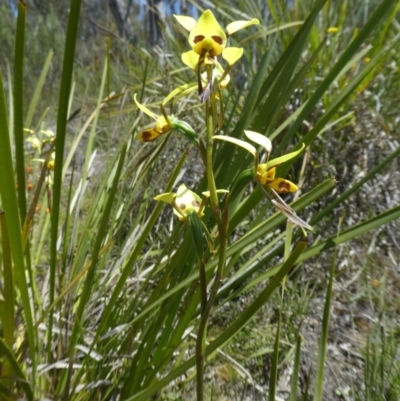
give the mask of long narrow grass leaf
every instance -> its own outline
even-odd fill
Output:
[[[58,227],[60,215],[62,180],[62,174],[64,153],[66,129],[68,114],[68,108],[72,83],[72,76],[75,57],[75,52],[81,5],[81,0],[71,0],[69,11],[68,25],[67,29],[60,89],[57,120],[57,131],[55,141],[55,163],[53,193],[51,216],[50,260],[49,304],[53,304],[55,296],[55,282],[57,266],[57,245]],[[51,350],[53,331],[52,333],[53,319],[51,313],[49,317],[47,344],[48,346],[48,361],[52,362],[52,354]]]
[[[0,69],[0,173],[0,194],[5,217],[6,227],[10,244],[12,258],[14,265],[14,271],[20,292],[23,308],[29,345],[29,353],[31,360],[34,374],[36,367],[35,336],[35,331],[33,325],[33,319],[28,289],[27,277],[25,273],[25,267],[23,254],[22,237],[20,215],[18,209],[18,203],[15,188],[14,174],[12,160],[12,153],[8,126],[6,106],[4,94],[2,75]]]
[[[336,262],[337,251],[337,247],[335,247],[334,255],[331,266],[325,301],[320,341],[318,353],[318,358],[316,372],[316,377],[314,387],[314,394],[313,401],[323,401],[323,386],[325,367],[325,362],[327,345],[329,328],[330,314],[330,308],[332,301],[332,294],[333,280]]]
[[[16,166],[18,201],[20,217],[22,222],[25,220],[26,210],[26,194],[25,190],[26,186],[25,177],[24,133],[24,84],[24,63],[25,33],[26,7],[23,1],[19,1],[18,6],[18,12],[15,47],[14,68],[14,138]]]
[[[54,50],[50,50],[47,56],[40,75],[31,101],[29,107],[25,122],[25,128],[31,128],[32,120],[38,104],[47,75],[51,65],[52,58],[54,54]]]
[[[337,62],[330,70],[328,74],[321,84],[317,87],[312,96],[307,103],[306,107],[301,112],[292,126],[285,135],[276,151],[277,154],[280,154],[296,131],[301,123],[303,122],[322,96],[359,48],[377,26],[381,20],[391,8],[396,1],[397,0],[383,0],[378,6],[373,14],[359,32],[358,34],[345,50]]]
[[[31,388],[28,383],[25,376],[14,355],[12,350],[5,342],[1,337],[0,339],[0,352],[2,356],[6,358],[10,364],[18,380],[20,385],[23,389],[25,393],[28,400],[30,401],[34,399],[33,393]]]

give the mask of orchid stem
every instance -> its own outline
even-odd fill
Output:
[[[206,172],[210,197],[211,207],[217,223],[218,230],[218,234],[220,242],[218,257],[218,265],[213,284],[205,308],[202,304],[201,316],[198,331],[196,345],[197,389],[197,401],[204,401],[204,371],[207,324],[216,296],[222,280],[226,261],[226,254],[228,223],[228,208],[227,201],[225,201],[224,213],[223,217],[219,206],[217,192],[213,170],[213,137],[216,124],[216,103],[215,94],[212,87],[210,97],[206,102],[206,124],[207,132],[206,155]],[[212,66],[208,66],[207,71],[209,80],[212,74]],[[200,283],[203,281],[201,277],[202,273],[200,270]],[[201,287],[200,291],[205,290]]]

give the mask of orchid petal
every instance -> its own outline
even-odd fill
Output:
[[[190,68],[194,70],[196,70],[196,69],[198,65],[200,56],[195,51],[191,50],[191,51],[186,52],[181,55],[182,62]]]
[[[259,20],[257,19],[253,19],[249,21],[235,21],[231,23],[226,27],[226,31],[228,35],[231,35],[236,32],[251,25],[257,25],[259,24]]]
[[[160,136],[161,136],[160,132],[153,128],[150,128],[139,133],[136,137],[136,139],[145,142],[151,142],[158,138]]]
[[[158,116],[154,113],[152,112],[146,107],[138,102],[136,98],[137,94],[134,94],[134,100],[139,109],[146,114],[156,120],[157,120]]]
[[[244,132],[247,137],[248,138],[252,141],[265,148],[266,152],[270,153],[272,149],[272,144],[269,138],[266,137],[266,136],[253,131],[245,130]]]
[[[191,212],[196,212],[200,218],[204,215],[201,209],[200,211],[200,206],[202,202],[201,198],[195,193],[187,188],[185,184],[181,184],[178,189],[177,194],[175,201],[176,206],[179,210],[184,218]]]
[[[174,13],[174,17],[180,25],[184,27],[186,30],[190,32],[196,25],[197,21],[193,18],[188,16],[175,15]]]
[[[301,153],[304,149],[305,147],[304,142],[299,150],[298,150],[282,156],[272,160],[267,163],[267,170],[272,169],[270,168],[275,167],[295,157]]]
[[[189,43],[194,51],[202,57],[206,52],[211,58],[221,54],[226,45],[227,38],[225,33],[210,10],[206,10],[199,18],[195,27],[190,32],[189,39]]]
[[[177,194],[172,192],[168,193],[164,193],[160,194],[153,198],[156,199],[154,200],[165,202],[169,204],[173,204],[175,197],[176,199]]]
[[[231,66],[241,58],[243,54],[243,48],[231,47],[227,48],[225,48],[222,53],[222,57],[226,60],[229,66]]]
[[[244,141],[229,136],[221,135],[220,135],[213,136],[213,139],[218,139],[233,143],[245,149],[249,152],[255,157],[256,157],[257,151],[256,153],[256,148],[252,145]]]
[[[288,180],[281,178],[277,178],[272,181],[266,183],[267,186],[272,188],[278,192],[281,193],[295,192],[299,189],[298,188],[295,184]]]
[[[164,106],[173,98],[179,94],[183,92],[185,92],[189,89],[190,89],[189,93],[190,91],[196,89],[196,85],[198,84],[195,83],[191,84],[186,84],[179,87],[170,92],[167,97],[163,99],[162,105]]]

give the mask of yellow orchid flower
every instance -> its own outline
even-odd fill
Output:
[[[150,142],[155,140],[160,136],[170,131],[171,127],[170,123],[172,123],[174,119],[172,116],[168,118],[169,121],[166,120],[164,116],[160,116],[156,114],[151,111],[146,107],[138,102],[136,93],[134,96],[134,100],[139,109],[146,114],[155,120],[155,124],[153,124],[139,133],[136,138],[139,140],[146,142]]]
[[[249,143],[229,136],[217,135],[212,138],[218,139],[233,143],[247,150],[254,156],[255,162],[255,168],[254,175],[257,181],[261,184],[261,188],[266,196],[270,199],[273,205],[282,213],[287,217],[290,222],[300,227],[306,237],[307,235],[306,230],[315,231],[310,225],[299,217],[296,213],[277,193],[295,192],[299,189],[295,184],[288,180],[275,177],[276,169],[279,165],[299,155],[305,148],[304,143],[299,150],[292,152],[288,154],[263,163],[259,163],[259,155],[255,147]],[[266,150],[267,159],[272,149],[271,141],[265,136],[253,131],[244,131],[247,138],[261,146]],[[270,190],[268,193],[263,186],[267,186]],[[248,176],[245,173],[244,177]]]
[[[134,100],[139,109],[146,114],[155,120],[155,123],[149,126],[139,133],[136,137],[137,139],[145,142],[149,142],[153,141],[162,135],[172,130],[176,130],[185,136],[193,143],[197,146],[197,136],[193,129],[185,122],[180,120],[173,116],[166,116],[162,115],[160,116],[152,112],[148,108],[141,104],[137,100],[137,94],[134,95]]]
[[[203,217],[204,213],[205,201],[210,195],[210,191],[202,192],[202,198],[198,195],[186,187],[185,184],[181,184],[178,189],[176,193],[171,192],[158,195],[153,199],[165,202],[173,206],[173,210],[174,214],[178,216],[179,220],[186,221],[188,217],[191,213],[196,213],[199,217]],[[217,190],[217,193],[228,193],[228,190]]]
[[[251,153],[255,159],[255,177],[260,184],[265,185],[280,193],[294,192],[298,190],[298,187],[290,181],[282,178],[275,177],[277,167],[281,164],[295,157],[302,152],[305,146],[303,143],[302,147],[298,150],[283,156],[276,158],[265,163],[259,163],[259,156],[255,147],[250,143],[232,137],[221,135],[217,135],[212,138],[230,142],[242,147]],[[271,141],[265,136],[253,131],[244,131],[247,138],[264,148],[268,156],[272,149]]]
[[[188,40],[193,52],[199,56],[198,64],[213,64],[214,57],[221,55],[225,58],[230,65],[241,57],[242,49],[236,48],[226,48],[227,41],[227,37],[239,30],[251,25],[259,24],[259,20],[255,19],[248,21],[236,21],[228,25],[225,30],[221,27],[211,11],[206,9],[197,21],[191,17],[174,15],[175,19],[189,32],[189,38]]]

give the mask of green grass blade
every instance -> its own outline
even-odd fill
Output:
[[[322,330],[320,339],[320,343],[318,353],[318,359],[316,371],[316,377],[314,387],[314,394],[313,401],[323,401],[323,386],[325,367],[326,350],[327,346],[329,328],[330,312],[330,308],[332,300],[332,294],[333,280],[335,269],[337,253],[337,246],[334,252],[334,256],[332,261],[329,278],[325,301],[322,325],[321,330]]]
[[[297,337],[296,347],[295,360],[294,358],[293,370],[291,378],[291,388],[289,397],[289,401],[297,401],[298,399],[297,395],[298,393],[298,383],[300,367],[301,346],[302,342],[301,337],[300,333]]]
[[[389,210],[343,232],[338,236],[332,237],[307,249],[299,258],[299,262],[305,261],[312,257],[318,256],[323,252],[335,247],[340,244],[360,236],[368,231],[373,230],[396,219],[400,218],[400,206]],[[275,275],[280,266],[278,266],[269,270],[265,273],[257,277],[244,287],[244,290],[248,290],[266,279]],[[259,265],[265,264],[265,260],[261,260],[254,268],[255,271]],[[277,251],[279,255],[278,249],[270,255],[268,255],[266,259],[274,256]],[[242,279],[239,276],[237,280]]]
[[[275,153],[280,155],[300,125],[306,118],[326,91],[350,60],[366,39],[378,25],[381,20],[391,8],[396,1],[397,0],[383,0],[355,38],[345,50],[340,58],[332,68],[322,83],[317,87],[312,96],[307,103],[306,107],[302,111],[292,126],[285,135]]]
[[[91,264],[86,276],[84,287],[80,296],[79,304],[76,312],[74,329],[70,339],[69,350],[71,353],[78,340],[78,335],[82,322],[81,322],[83,314],[91,293],[91,289],[94,283],[95,273],[100,254],[101,247],[106,237],[106,230],[111,210],[116,193],[122,170],[125,159],[127,145],[124,143],[120,156],[111,187],[108,194],[108,198],[104,208],[104,211],[98,228],[97,235],[92,251]]]
[[[211,353],[231,339],[255,314],[266,302],[280,285],[282,280],[293,266],[296,264],[300,256],[303,252],[307,245],[307,241],[303,239],[297,243],[289,257],[278,270],[276,274],[267,285],[265,289],[261,292],[253,302],[248,309],[246,309],[232,325],[217,338],[214,342],[210,344],[207,354]]]
[[[383,59],[387,54],[389,50],[399,43],[400,39],[400,34],[395,36],[385,49],[383,49],[351,80],[342,92],[333,99],[327,111],[309,132],[302,138],[301,142],[307,146],[311,144],[318,134],[322,132],[324,128],[329,121],[344,103],[353,95],[355,90],[368,75]],[[298,157],[295,157],[283,165],[278,167],[278,174],[283,174],[284,176]],[[297,149],[300,145],[298,145],[293,149]]]
[[[380,164],[376,166],[369,172],[359,181],[341,195],[334,200],[326,207],[311,218],[310,224],[312,225],[331,212],[335,208],[341,204],[354,193],[363,185],[370,180],[387,165],[394,160],[400,155],[400,147],[397,149],[380,163]]]
[[[4,212],[0,209],[0,221],[1,245],[3,264],[3,283],[4,287],[3,291],[4,297],[4,302],[2,312],[0,317],[2,322],[4,340],[7,345],[12,349],[14,342],[15,320],[15,305],[14,284],[12,266],[12,260],[8,234],[5,222]],[[6,378],[11,377],[10,372],[10,366],[5,360],[2,369],[1,376]],[[2,382],[6,384],[3,379]]]
[[[0,194],[5,217],[6,226],[11,249],[11,253],[14,265],[14,270],[19,289],[22,302],[29,345],[29,354],[31,358],[33,373],[33,377],[35,376],[36,364],[35,341],[35,332],[33,324],[33,319],[26,278],[23,251],[21,225],[18,207],[17,195],[15,189],[14,173],[12,162],[12,153],[8,126],[6,105],[4,94],[2,75],[0,69],[0,174]]]
[[[31,101],[29,107],[27,115],[25,122],[25,128],[31,128],[33,118],[38,102],[40,98],[45,81],[48,72],[51,65],[52,58],[54,54],[54,50],[50,50],[47,56],[44,64],[39,78]]]
[[[66,129],[68,114],[68,110],[72,81],[72,77],[75,55],[76,42],[77,38],[81,4],[81,0],[71,0],[69,14],[64,55],[58,107],[57,124],[57,131],[55,141],[55,161],[53,195],[51,217],[50,267],[49,298],[50,305],[54,302],[55,296],[55,281],[57,266],[57,239],[60,214],[63,163],[65,142]],[[48,361],[52,362],[52,353],[51,349],[53,332],[53,319],[51,313],[49,318],[47,344],[48,346]]]
[[[28,400],[33,400],[34,398],[32,390],[27,381],[26,378],[15,357],[12,350],[5,342],[1,337],[0,340],[0,353],[3,357],[7,359],[11,366],[19,382],[25,393]]]
[[[281,267],[273,279],[272,278],[266,287],[257,297],[253,302],[239,317],[235,322],[209,345],[206,348],[205,355],[209,355],[229,341],[235,334],[241,330],[244,326],[259,310],[271,296],[280,285],[282,280],[296,262],[300,255],[304,250],[307,245],[307,241],[301,240],[295,247],[288,259]],[[184,373],[189,369],[195,365],[195,357],[193,357],[164,377],[147,389],[142,391],[124,401],[143,401],[148,400],[154,394],[166,386],[172,381]]]
[[[243,249],[252,244],[256,241],[281,224],[285,222],[286,217],[280,213],[276,213],[272,216],[264,221],[233,244],[227,249],[227,257],[229,258],[242,253]],[[186,278],[175,285],[173,288],[162,294],[148,306],[144,307],[138,315],[133,319],[131,323],[135,323],[142,319],[144,315],[151,312],[155,307],[181,289],[190,285],[194,280],[198,279],[198,272],[194,272]],[[317,199],[322,196],[335,185],[335,180],[329,179],[308,193],[303,196],[294,203],[290,205],[296,211],[300,210]],[[213,260],[206,265],[206,271],[208,272],[215,268],[217,261]],[[246,279],[242,276],[237,276],[234,281],[241,282]],[[226,292],[230,292],[230,288],[225,288]],[[279,248],[276,252],[278,255],[281,251]],[[236,282],[232,281],[230,284],[234,286]],[[253,272],[245,272],[250,275]],[[274,269],[274,274],[277,272]],[[275,250],[273,254],[275,256]]]
[[[276,390],[278,378],[278,371],[279,353],[280,343],[281,321],[281,307],[279,310],[278,321],[275,338],[274,346],[273,351],[271,368],[270,373],[269,388],[268,397],[268,401],[275,401],[276,397]]]
[[[299,31],[283,54],[263,85],[260,92],[260,96],[257,102],[260,104],[267,93],[269,93],[268,97],[262,105],[253,123],[253,129],[260,130],[263,126],[268,125],[268,121],[277,109],[281,101],[285,96],[286,90],[289,86],[293,74],[300,59],[305,45],[315,20],[326,0],[320,0],[317,3],[305,22],[304,22]]]
[[[18,2],[18,12],[15,47],[14,70],[14,132],[15,150],[18,199],[19,210],[21,222],[24,222],[26,214],[26,197],[25,166],[24,143],[24,106],[24,91],[23,87],[24,81],[24,73],[23,75],[24,65],[25,35],[26,5],[21,1]]]
[[[124,267],[108,303],[103,313],[102,320],[99,325],[97,336],[101,333],[107,324],[109,318],[126,281],[131,273],[135,263],[140,254],[149,234],[155,223],[164,205],[160,202],[155,207],[153,212],[147,222],[130,258]],[[185,151],[174,170],[169,180],[165,189],[166,193],[171,191],[186,158],[187,154]]]
[[[369,231],[374,230],[385,224],[387,224],[392,221],[396,219],[400,218],[400,205],[384,212],[345,231],[340,234],[339,236],[328,239],[310,248],[300,257],[300,261],[306,260],[311,257],[319,255],[320,253],[347,241],[360,236]]]

